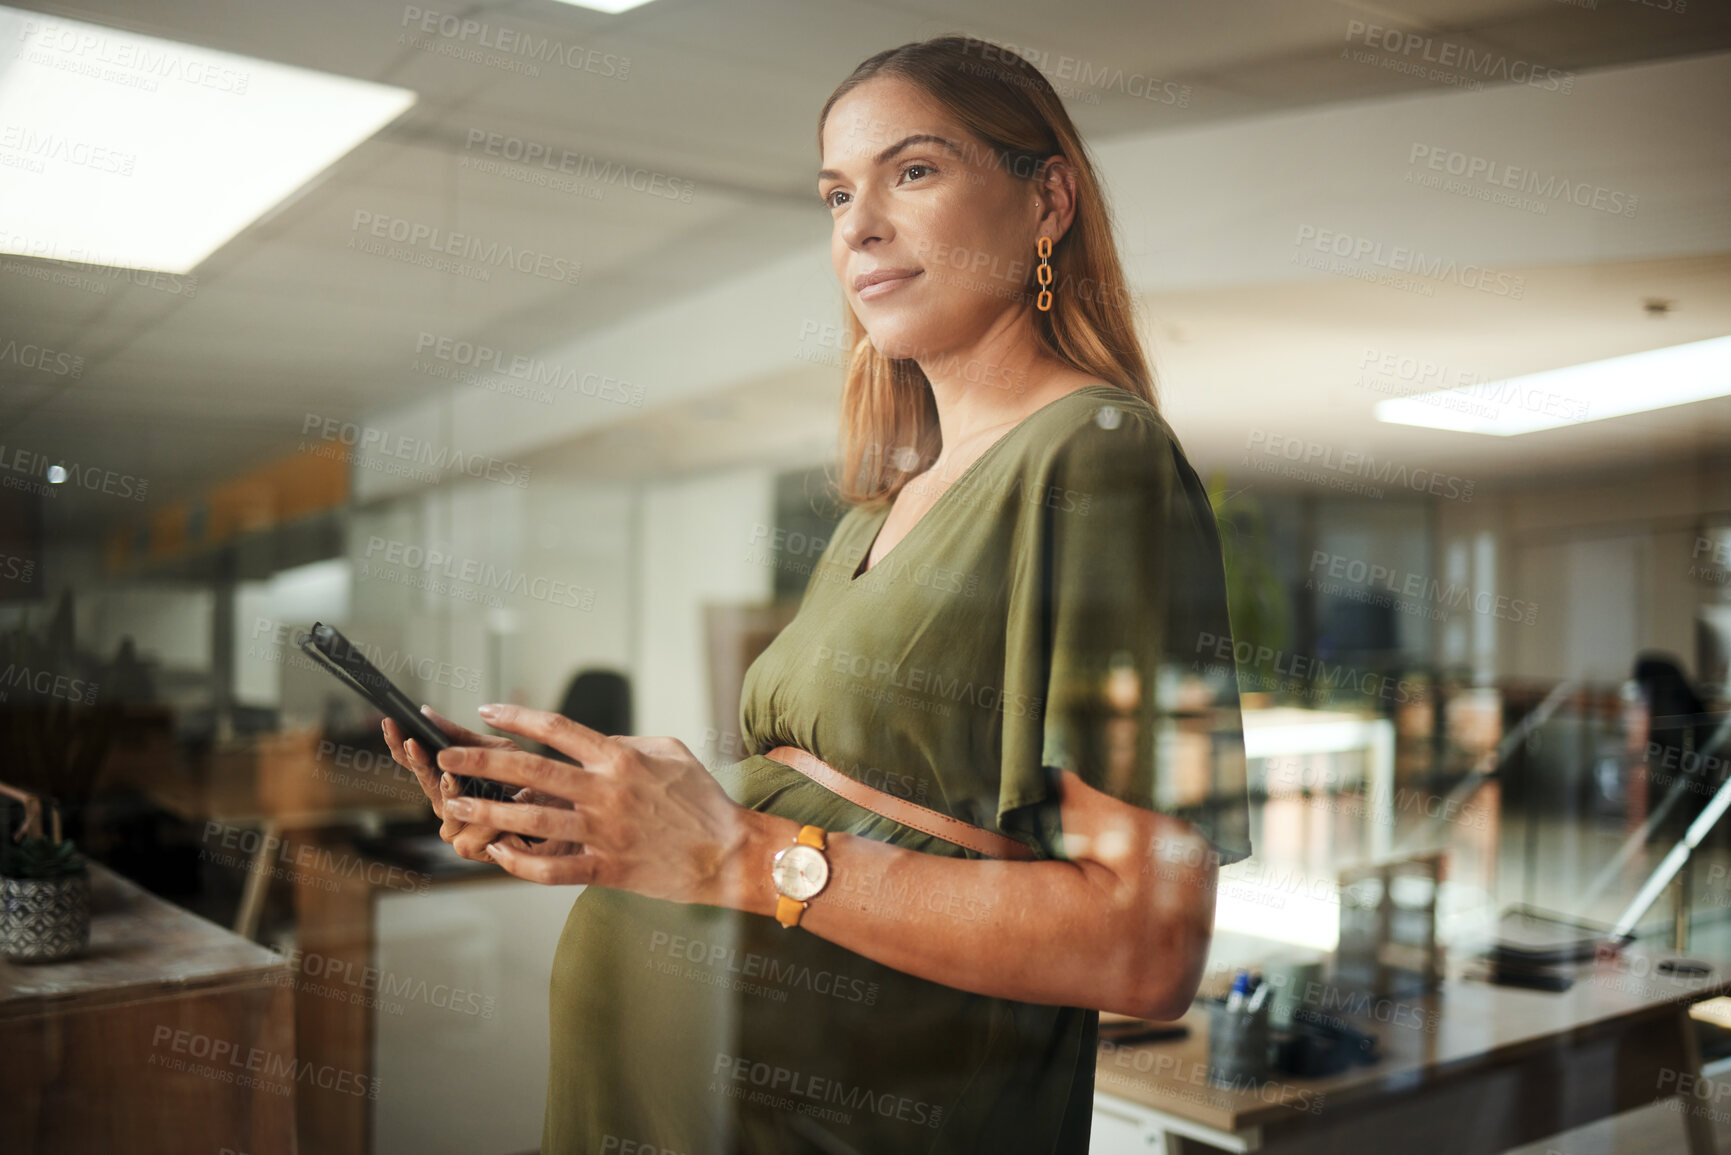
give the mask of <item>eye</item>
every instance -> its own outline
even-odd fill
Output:
[[[924,174],[928,175],[937,171],[933,166],[923,163],[915,163],[904,166],[901,172],[902,177],[907,178],[910,173]],[[837,196],[847,196],[846,191],[839,189],[834,189],[820,198],[825,207],[832,210],[838,207]],[[916,176],[915,180],[921,179]]]

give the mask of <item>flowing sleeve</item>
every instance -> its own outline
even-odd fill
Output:
[[[1040,707],[1006,715],[996,816],[1000,829],[1054,857],[1067,857],[1059,817],[1059,768],[1070,769],[1091,786],[1131,805],[1175,815],[1193,824],[1227,865],[1251,854],[1241,719],[1235,675],[1211,662],[1223,639],[1232,652],[1219,536],[1205,491],[1164,422],[1138,398],[1120,404],[1102,403],[1033,465],[1019,527],[1011,590],[1005,689]]]

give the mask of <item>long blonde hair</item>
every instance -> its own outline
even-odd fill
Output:
[[[863,82],[884,76],[908,81],[939,103],[990,150],[994,162],[1015,179],[1040,180],[1047,157],[1062,154],[1077,172],[1076,207],[1071,227],[1051,250],[1053,308],[1032,313],[1042,349],[1065,364],[1156,404],[1155,382],[1141,345],[1105,197],[1086,147],[1057,94],[1036,67],[1012,51],[971,37],[948,35],[887,50],[862,61],[825,102],[817,124],[820,156],[825,125],[835,103]],[[908,479],[931,465],[942,446],[931,384],[915,359],[889,359],[876,352],[852,307],[843,300],[850,354],[843,391],[839,495],[844,502],[874,506],[892,500]],[[1034,260],[1030,257],[1025,297],[1032,298]]]

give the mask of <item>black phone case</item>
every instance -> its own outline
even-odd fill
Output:
[[[412,701],[381,672],[345,637],[333,627],[315,621],[310,631],[297,637],[297,645],[320,665],[379,711],[397,723],[406,737],[412,737],[435,754],[456,744],[414,706]],[[508,801],[522,788],[493,780],[474,776],[453,775],[461,794],[494,801]]]

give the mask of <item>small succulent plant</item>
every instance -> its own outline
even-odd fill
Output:
[[[0,877],[41,880],[58,879],[76,874],[85,867],[85,861],[72,840],[66,839],[57,843],[47,836],[28,836],[17,842],[6,840],[0,844]]]

